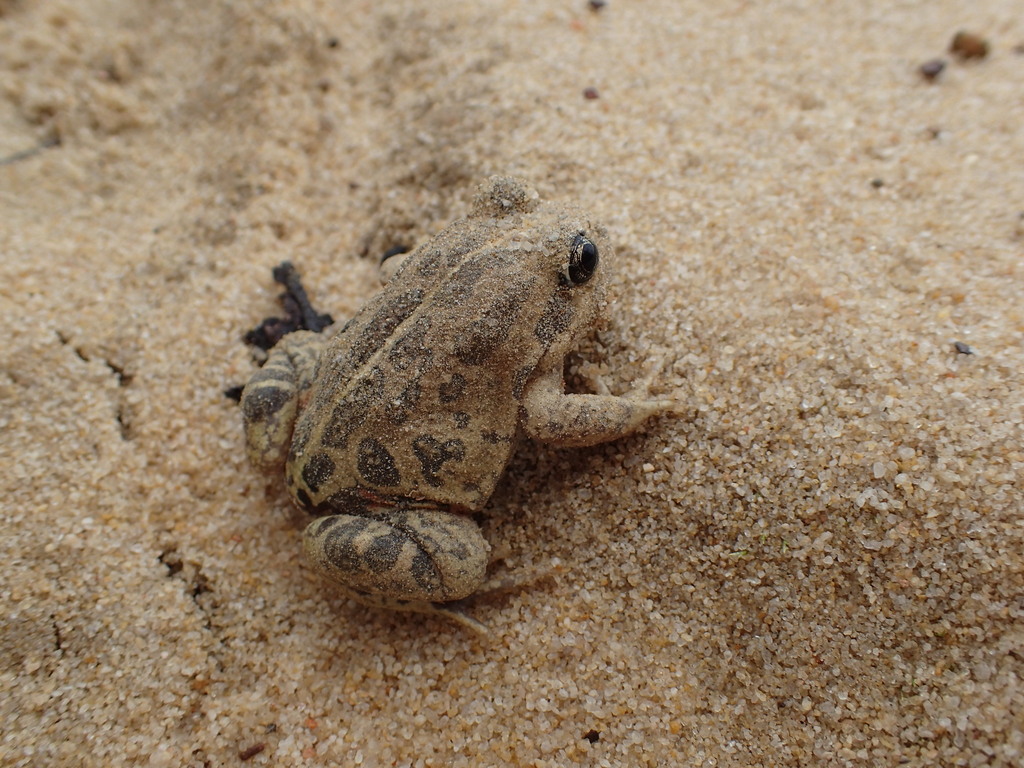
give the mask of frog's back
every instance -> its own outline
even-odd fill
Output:
[[[558,323],[559,293],[530,270],[508,245],[497,246],[485,228],[478,222],[460,232],[456,226],[416,253],[381,293],[371,300],[329,344],[320,362],[316,384],[296,427],[287,477],[295,495],[306,507],[335,506],[338,494],[352,496],[352,492],[427,500],[468,509],[480,508],[490,496],[515,447],[522,393],[548,345],[542,329]]]

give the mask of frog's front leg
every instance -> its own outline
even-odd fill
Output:
[[[407,610],[430,612],[438,610],[433,604],[461,599],[475,592],[484,582],[490,548],[476,524],[465,517],[433,507],[392,508],[374,504],[370,509],[329,515],[310,522],[304,533],[305,551],[312,565],[323,575],[340,584],[362,602]]]
[[[565,394],[561,373],[557,371],[549,375],[539,377],[529,384],[524,394],[523,405],[527,413],[523,423],[524,431],[531,438],[561,446],[588,446],[617,439],[636,431],[647,419],[659,414],[679,411],[682,405],[675,400],[650,398],[647,392],[654,376],[647,378],[626,396],[575,394]]]
[[[317,361],[326,341],[322,335],[307,331],[297,331],[287,335],[272,349],[266,362],[250,379],[244,388],[241,401],[244,424],[247,454],[253,465],[264,470],[273,470],[281,466],[288,452],[301,397],[312,384]]]

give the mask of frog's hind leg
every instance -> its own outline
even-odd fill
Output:
[[[253,465],[266,470],[275,469],[282,464],[288,452],[300,398],[312,384],[317,360],[326,340],[321,335],[305,331],[289,333],[274,347],[262,368],[254,374],[244,388],[241,401],[248,457]]]
[[[475,592],[485,580],[490,548],[476,524],[467,518],[434,508],[397,509],[376,507],[366,515],[336,514],[320,518],[308,524],[304,534],[305,550],[310,561],[321,574],[339,583],[364,602],[402,609],[445,613],[445,607],[432,605],[461,599]]]

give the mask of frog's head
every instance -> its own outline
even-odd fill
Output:
[[[474,200],[472,219],[490,219],[496,231],[491,244],[504,240],[504,246],[516,252],[522,270],[539,278],[546,289],[578,293],[580,298],[598,293],[603,289],[604,275],[611,261],[611,250],[604,228],[594,224],[577,209],[570,206],[542,202],[534,189],[519,178],[505,176],[492,176],[480,187]]]
[[[564,353],[573,341],[592,326],[604,297],[607,271],[614,258],[606,231],[575,207],[542,201],[529,185],[514,177],[494,176],[481,186],[475,199],[471,220],[486,222],[490,229],[488,257],[493,264],[503,264],[500,271],[509,291],[517,292],[520,302],[536,308],[540,313],[534,335],[554,356]]]

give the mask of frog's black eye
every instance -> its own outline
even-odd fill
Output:
[[[598,250],[595,244],[580,233],[575,236],[570,248],[567,276],[570,287],[581,285],[590,280],[597,268],[599,261]]]

